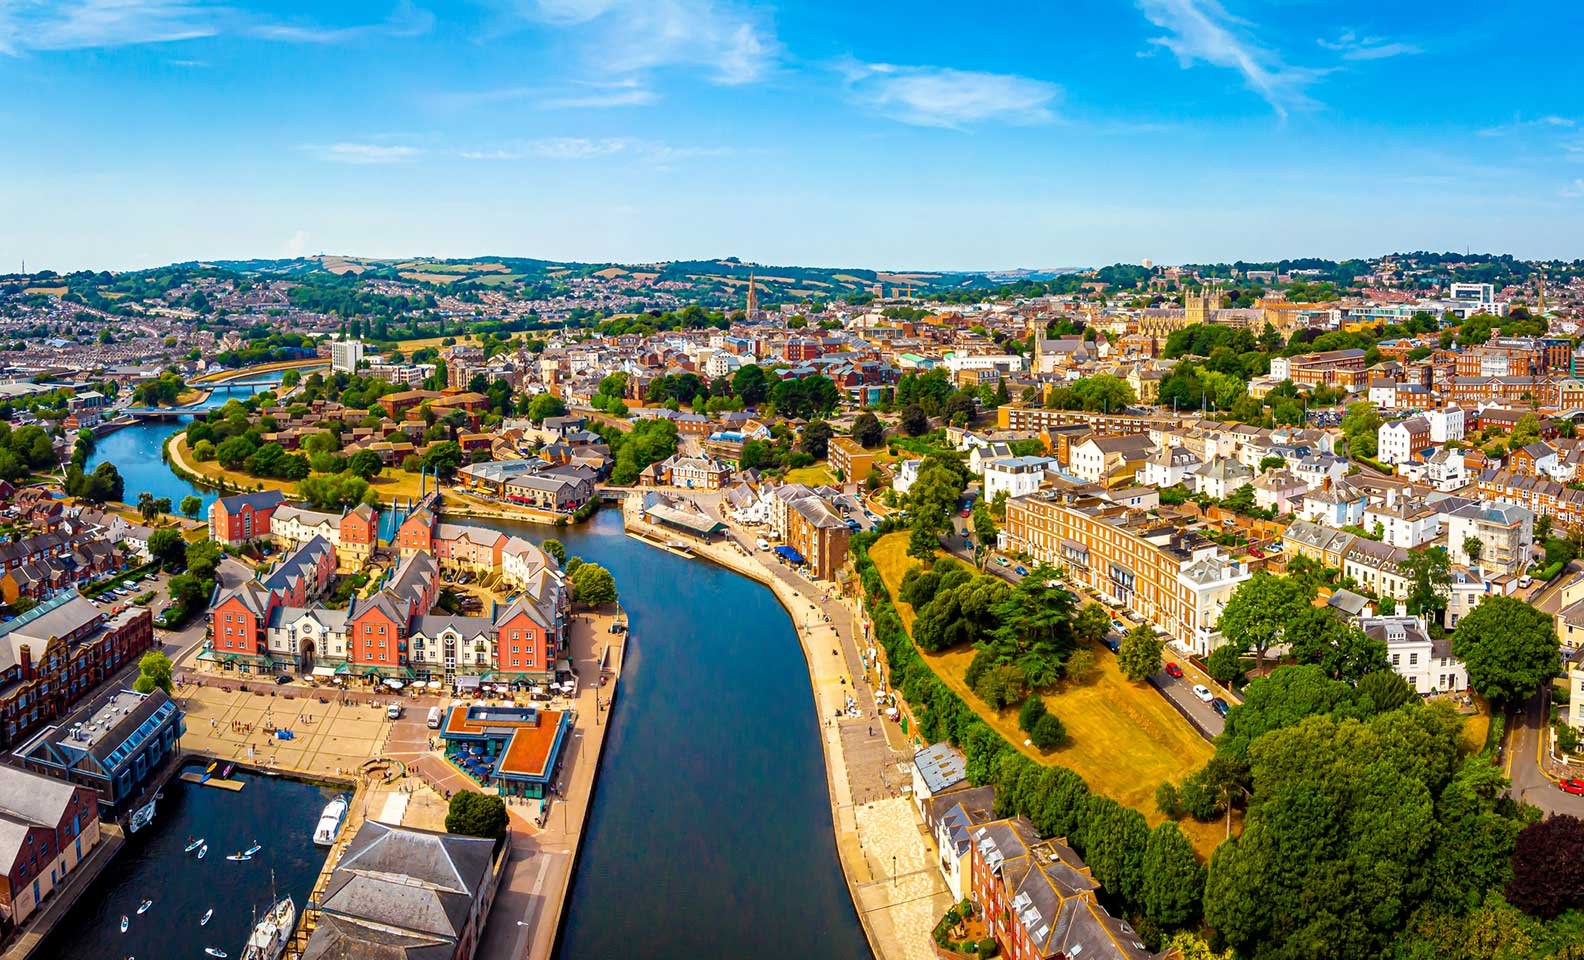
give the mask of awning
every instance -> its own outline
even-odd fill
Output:
[[[332,677],[337,674],[338,668],[333,666],[319,665],[313,668],[311,675],[315,677]]]
[[[458,676],[455,680],[455,685],[457,689],[478,689],[482,682],[480,677],[476,676]]]
[[[801,554],[795,549],[785,545],[775,547],[774,551],[777,555],[791,563],[798,564],[804,563],[805,561]]]

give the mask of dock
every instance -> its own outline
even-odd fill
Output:
[[[243,781],[213,777],[205,780],[201,774],[191,771],[184,771],[179,778],[185,782],[237,792],[242,790],[245,785]]]

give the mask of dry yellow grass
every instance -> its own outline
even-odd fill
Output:
[[[788,483],[798,483],[811,486],[831,485],[835,484],[835,479],[828,466],[822,463],[818,463],[810,466],[789,470],[785,478]]]
[[[460,279],[460,275],[444,273],[401,272],[399,277],[413,281],[441,285],[450,284]]]
[[[629,275],[627,270],[617,267],[608,267],[594,273],[594,276],[609,279]]]
[[[968,647],[937,654],[919,652],[938,677],[1010,743],[1036,762],[1067,767],[1083,777],[1092,790],[1141,812],[1151,827],[1167,819],[1155,806],[1154,793],[1161,781],[1177,782],[1211,758],[1212,748],[1147,684],[1128,682],[1118,668],[1115,658],[1096,647],[1096,675],[1086,684],[1065,686],[1043,698],[1050,710],[1061,718],[1069,733],[1068,743],[1054,751],[1041,751],[1029,744],[1017,725],[1016,709],[994,711],[969,689],[963,677],[975,651]],[[915,612],[895,597],[903,575],[916,561],[906,555],[908,535],[894,532],[878,540],[869,550],[906,628],[911,630]],[[1225,836],[1224,823],[1200,823],[1186,817],[1179,825],[1201,855],[1207,857]]]

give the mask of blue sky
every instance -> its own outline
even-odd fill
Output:
[[[1050,0],[1044,3],[739,3],[726,0],[508,0],[323,3],[181,0],[0,0],[0,270],[142,267],[176,260],[332,253],[383,256],[504,254],[562,259],[635,261],[733,255],[773,263],[967,269],[1374,254],[1414,248],[1498,250],[1525,256],[1584,256],[1584,14],[1576,2],[1387,4],[1342,0]]]

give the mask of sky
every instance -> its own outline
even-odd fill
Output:
[[[1584,6],[1573,0],[1500,3],[1334,0],[1057,0],[969,4],[931,0],[760,4],[722,0],[508,0],[303,3],[296,0],[0,0],[0,270],[133,269],[178,261],[333,254],[379,257],[508,255],[563,260],[635,262],[733,256],[760,263],[907,269],[993,269],[1377,255],[1402,249],[1470,249],[1532,257],[1584,257]]]

